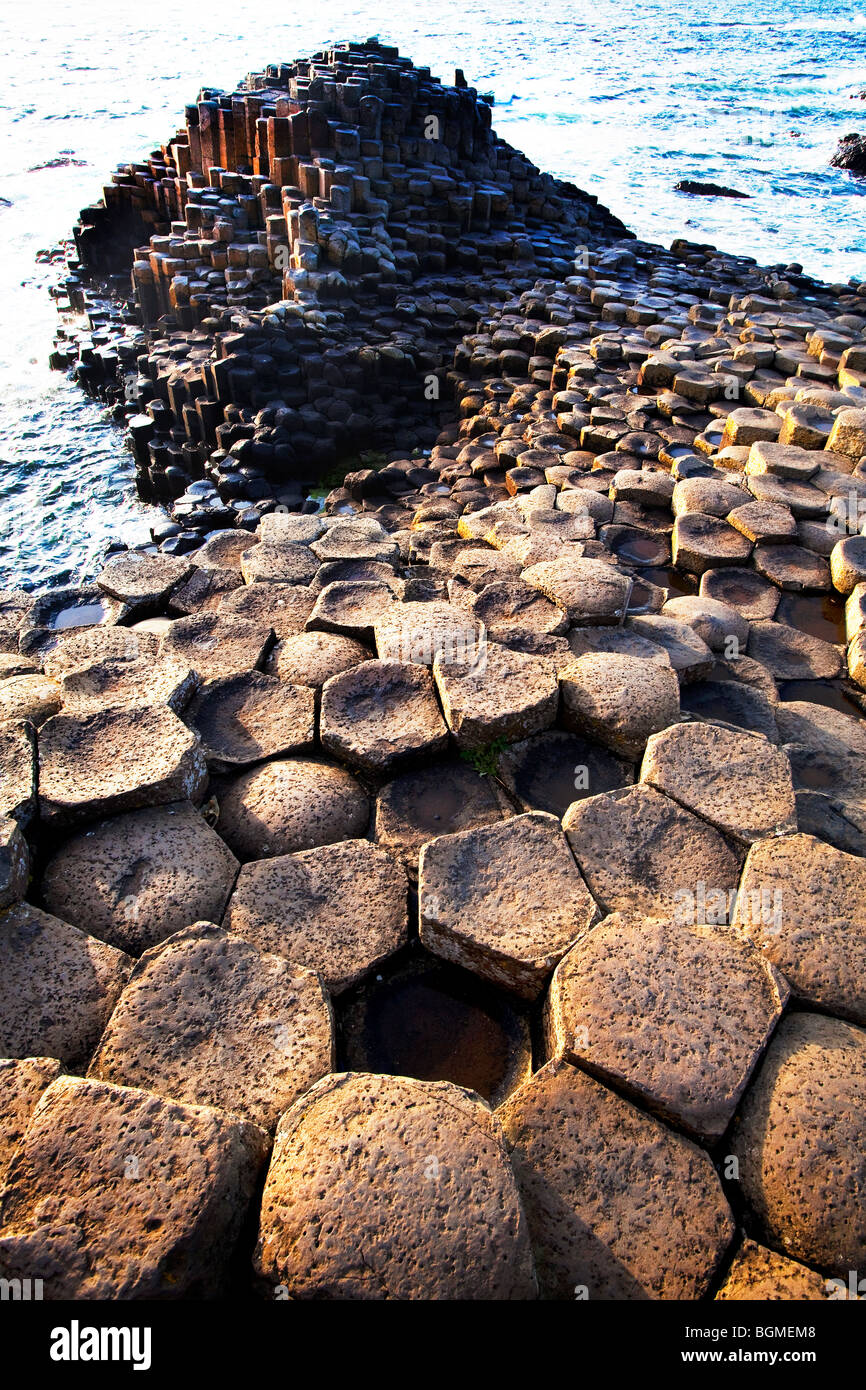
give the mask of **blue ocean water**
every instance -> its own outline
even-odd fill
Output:
[[[762,263],[800,261],[808,272],[831,280],[866,277],[866,181],[828,167],[839,136],[866,125],[866,6],[835,0],[749,0],[645,0],[629,7],[611,0],[550,0],[535,8],[515,0],[437,0],[436,5],[329,2],[327,6],[274,7],[216,0],[199,7],[153,0],[146,6],[128,0],[7,0],[0,13],[6,79],[0,97],[0,584],[39,585],[52,576],[81,579],[94,573],[105,537],[143,538],[153,514],[134,498],[131,461],[116,427],[69,383],[46,367],[54,329],[50,267],[36,262],[37,253],[67,235],[80,207],[96,199],[115,164],[144,155],[173,132],[201,84],[230,88],[248,71],[321,47],[329,41],[377,34],[449,81],[458,66],[478,89],[495,93],[495,129],[542,167],[594,193],[642,237],[665,243],[682,235],[755,256]],[[752,195],[749,200],[696,200],[672,191],[682,177],[726,183]]]

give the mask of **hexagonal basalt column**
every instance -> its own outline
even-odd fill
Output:
[[[799,1260],[845,1278],[850,1270],[861,1270],[866,1260],[866,1210],[863,1203],[866,1163],[866,1031],[833,1018],[810,1013],[794,1013],[783,1019],[743,1103],[733,1131],[732,1156],[737,1157],[743,1193],[766,1243]]]
[[[506,1101],[499,1112],[530,1228],[542,1297],[564,1299],[696,1299],[702,1296],[736,1230],[713,1165],[705,1151],[647,1115],[565,1061],[548,1063]]]
[[[218,1296],[227,1292],[230,1264],[266,1152],[265,1135],[257,1126],[210,1108],[173,1103],[143,1091],[62,1075],[43,1093],[7,1175],[0,1232],[0,1274],[5,1278],[43,1278],[46,1299],[174,1299]]]
[[[330,992],[337,993],[353,985],[405,943],[408,937],[407,886],[405,871],[383,850],[365,840],[345,840],[338,843],[249,864],[242,869],[225,913],[224,926],[262,949],[320,972]]]
[[[248,942],[207,922],[192,925],[147,952],[137,965],[112,1014],[87,1074],[120,1085],[139,1087],[189,1104],[212,1105],[244,1117],[272,1129],[283,1110],[334,1064],[334,1039],[330,1005],[318,975],[275,955],[261,952]]]
[[[497,1121],[476,1095],[446,1082],[422,1082],[400,1077],[345,1073],[323,1079],[287,1112],[281,1121],[264,1190],[256,1266],[263,1279],[295,1298],[521,1300],[535,1297],[535,1283],[527,1229]]]
[[[727,927],[664,921],[634,913],[611,915],[578,941],[556,968],[546,1003],[545,1020],[549,1055],[564,1057],[637,1099],[651,1110],[707,1143],[715,1142],[726,1130],[752,1070],[764,1050],[788,996],[787,985],[753,948]]]
[[[420,932],[422,943],[439,956],[472,970],[526,998],[536,998],[553,967],[577,937],[596,920],[599,911],[582,878],[556,818],[542,813],[530,813],[493,825],[431,840],[421,851],[419,875]]]

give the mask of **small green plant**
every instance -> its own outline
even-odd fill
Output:
[[[479,776],[485,776],[496,777],[499,758],[507,746],[507,741],[504,737],[496,740],[482,748],[467,750],[462,750],[460,755],[463,760],[471,764]]]

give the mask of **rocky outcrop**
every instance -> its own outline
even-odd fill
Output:
[[[844,169],[859,175],[866,174],[866,138],[856,133],[849,133],[841,138],[836,151],[830,162],[833,167]]]

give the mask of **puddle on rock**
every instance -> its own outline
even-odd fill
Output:
[[[97,602],[83,605],[73,605],[62,608],[52,615],[48,624],[51,630],[64,630],[72,628],[85,627],[102,623],[107,613],[107,606]]]
[[[847,696],[840,681],[799,680],[778,683],[780,700],[784,702],[793,701],[805,701],[830,707],[844,713],[862,718],[862,713],[854,701]]]
[[[611,542],[611,548],[621,561],[637,566],[658,565],[670,556],[667,541],[635,531],[630,533],[623,533]]]
[[[500,763],[501,774],[506,787],[526,811],[542,811],[561,818],[574,802],[632,784],[634,776],[631,766],[605,749],[569,732],[553,730],[534,736],[506,751]]]
[[[659,611],[661,604],[658,586],[648,584],[635,579],[628,598],[627,609],[627,615],[654,613]]]
[[[528,1014],[506,996],[460,968],[449,965],[420,950],[396,966],[387,967],[337,1003],[339,1021],[338,1068],[451,1082],[471,1089],[495,1106],[531,1074],[531,1042]]]
[[[671,565],[666,567],[647,567],[641,569],[641,577],[658,586],[671,590],[670,596],[693,595],[697,592],[697,582],[692,576]]]
[[[809,635],[831,643],[846,644],[844,604],[829,594],[807,596],[783,593],[776,612],[775,621],[783,623]]]

